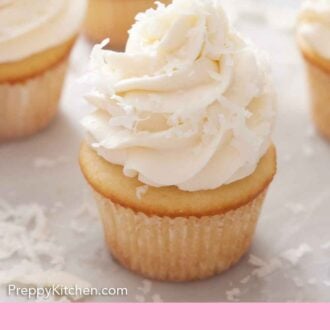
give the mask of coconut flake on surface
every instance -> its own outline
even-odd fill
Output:
[[[287,203],[285,206],[292,214],[296,215],[300,214],[305,211],[305,208],[303,204],[299,203]]]
[[[52,270],[44,270],[39,266],[29,262],[25,260],[15,267],[9,271],[0,271],[0,284],[3,285],[14,283],[28,287],[50,288],[54,286],[59,288],[63,287],[72,288],[76,287],[82,289],[87,288],[91,288],[91,284],[87,282],[76,276],[64,271]],[[80,292],[78,290],[75,295],[65,297],[69,300],[76,301],[80,300],[84,297],[78,293]],[[56,301],[58,299],[53,299]]]
[[[298,277],[294,277],[293,280],[293,281],[297,287],[303,287],[304,285],[304,283],[302,279]]]
[[[251,275],[247,275],[247,276],[240,280],[241,285],[242,284],[246,284],[250,281],[251,277]]]
[[[136,190],[136,196],[140,201],[143,197],[147,192],[149,188],[149,186],[147,185],[142,185],[144,186],[137,187]]]
[[[135,299],[137,302],[141,302],[141,303],[146,301],[145,297],[141,295],[135,295]]]
[[[233,289],[226,291],[226,296],[228,301],[233,301],[231,302],[238,301],[240,300],[238,299],[241,293],[241,292],[239,288],[233,288]]]
[[[3,286],[15,282],[25,286],[48,287],[54,285],[67,286],[90,287],[90,284],[73,275],[63,271],[65,263],[64,254],[63,250],[49,233],[48,220],[44,208],[36,203],[13,206],[0,199],[0,285]],[[69,297],[69,299],[76,300],[82,297]]]
[[[317,281],[315,278],[312,278],[308,279],[307,283],[310,285],[314,285],[318,282]]]
[[[277,270],[282,267],[282,265],[281,261],[277,258],[273,258],[268,261],[264,261],[259,257],[252,254],[250,254],[248,263],[255,267],[257,269],[255,269],[251,272],[250,276],[255,276],[260,278],[265,277],[271,274]],[[246,277],[247,278],[244,278],[242,283],[249,281],[251,279]]]
[[[164,302],[160,295],[158,294],[154,294],[152,297],[152,301],[156,303],[159,303]]]
[[[87,197],[85,197],[83,201],[79,207],[75,210],[74,215],[75,218],[87,217],[93,219],[98,219],[98,215],[97,210],[94,204],[88,200],[87,201]]]
[[[152,282],[149,280],[143,280],[142,282],[142,286],[137,288],[139,292],[140,291],[143,295],[146,295],[150,293],[152,289]]]
[[[312,146],[306,144],[302,146],[302,152],[305,157],[309,158],[315,155],[315,151]]]
[[[87,232],[87,228],[86,226],[81,223],[83,222],[76,220],[78,219],[73,219],[70,223],[70,228],[76,233],[80,235],[85,234]]]
[[[286,259],[287,260],[293,265],[297,265],[300,259],[307,254],[311,253],[312,251],[311,247],[309,245],[305,244],[301,244],[298,248],[294,249],[291,249],[286,251],[281,254],[282,258]]]
[[[282,262],[277,258],[272,258],[268,262],[261,266],[258,266],[258,268],[254,270],[253,270],[252,274],[260,278],[266,277],[267,276],[273,273],[282,267]]]
[[[249,264],[250,264],[257,267],[261,267],[265,265],[266,263],[260,258],[252,254],[249,255],[249,261],[248,259]]]

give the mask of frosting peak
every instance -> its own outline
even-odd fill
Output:
[[[298,28],[298,37],[302,39],[305,43],[320,56],[326,59],[330,60],[330,0],[306,0],[303,4],[299,17]]]
[[[68,40],[77,33],[84,16],[87,5],[87,0],[22,0],[0,0],[0,63],[20,60],[41,51],[58,45]]]
[[[253,173],[260,159],[268,149],[275,115],[272,87],[265,58],[261,56],[238,35],[230,25],[218,0],[174,0],[172,4],[166,7],[160,3],[155,10],[151,9],[137,16],[137,21],[131,30],[125,53],[118,53],[103,49],[105,42],[95,47],[92,54],[92,68],[86,79],[93,89],[86,99],[98,109],[83,119],[83,125],[87,131],[91,146],[104,158],[112,163],[122,165],[126,176],[137,176],[142,183],[156,187],[173,185],[183,190],[190,191],[213,189],[240,179]]]

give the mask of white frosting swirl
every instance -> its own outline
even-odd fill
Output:
[[[0,0],[0,63],[17,61],[49,48],[59,45],[74,36],[78,31],[85,14],[88,0]]]
[[[304,2],[299,16],[298,33],[298,37],[302,39],[313,50],[320,56],[326,59],[330,59],[330,0],[309,0]]]
[[[230,26],[222,8],[217,0],[174,0],[172,4],[166,7],[160,4],[156,10],[151,10],[137,16],[137,23],[132,27],[125,54],[102,49],[105,43],[95,47],[92,56],[92,68],[85,80],[92,89],[87,98],[90,103],[97,107],[96,111],[84,118],[82,123],[87,131],[90,144],[103,158],[112,163],[122,165],[125,175],[138,178],[142,183],[157,187],[173,185],[184,191],[210,190],[245,177],[253,173],[260,159],[269,147],[275,115],[273,92],[268,72],[268,67],[263,58],[257,55],[254,49],[246,44]]]

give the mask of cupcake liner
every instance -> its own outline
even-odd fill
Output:
[[[127,41],[128,35],[127,31],[129,30],[134,22],[134,18],[139,12],[144,11],[154,5],[154,1],[150,0],[90,0],[89,3],[87,18],[85,24],[85,32],[90,39],[96,42],[100,42],[109,37],[111,41],[110,46],[111,48],[120,50],[124,49]],[[165,0],[164,3],[170,3],[170,0]]]
[[[3,141],[15,139],[30,135],[44,128],[51,122],[57,111],[58,102],[60,97],[68,62],[67,58],[41,74],[27,80],[17,83],[6,83],[0,84],[0,141]]]
[[[256,225],[266,193],[265,189],[261,194],[247,204],[223,214],[213,216],[195,217],[179,217],[173,218],[147,215],[142,213],[138,213],[114,203],[109,199],[95,192],[95,196],[104,227],[106,242],[113,256],[125,267],[148,278],[169,281],[187,281],[207,278],[224,271],[239,261],[249,248],[253,237]]]
[[[311,94],[312,115],[316,126],[319,132],[326,138],[330,140],[330,72],[329,72],[315,64],[311,61],[305,57],[305,61],[307,70]]]

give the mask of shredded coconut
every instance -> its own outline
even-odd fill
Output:
[[[263,265],[259,266],[257,269],[253,270],[252,274],[260,278],[262,278],[267,276],[273,273],[282,267],[282,264],[280,260],[276,258],[272,258],[271,260]]]
[[[241,293],[240,289],[238,288],[233,288],[233,289],[226,291],[227,300],[230,301],[239,301],[238,299]]]
[[[285,205],[288,210],[295,215],[302,214],[300,213],[304,212],[305,208],[303,204],[299,203],[288,203]]]
[[[248,276],[247,276],[240,280],[241,285],[242,284],[246,284],[250,281],[251,277],[249,274]]]
[[[81,223],[83,222],[76,220],[78,219],[73,219],[70,224],[70,228],[76,233],[78,234],[82,234],[86,233],[87,229],[87,227],[86,226]]]
[[[291,249],[286,251],[281,255],[282,257],[290,262],[294,265],[297,265],[300,259],[304,256],[312,251],[311,247],[309,245],[305,244],[301,244],[298,248],[294,249]]]
[[[265,266],[266,263],[260,258],[252,254],[250,254],[249,259],[248,263],[249,262],[252,265],[257,267],[261,267]]]
[[[0,259],[2,262],[0,265],[0,284],[1,286],[15,282],[25,285],[42,287],[54,285],[67,286],[73,283],[82,287],[89,287],[89,284],[75,276],[63,271],[65,261],[62,249],[49,234],[48,229],[48,220],[43,207],[37,204],[19,205],[15,207],[0,199]],[[79,299],[82,297],[68,297],[73,300]],[[43,268],[47,266],[48,270]]]
[[[143,295],[146,295],[151,292],[152,286],[152,282],[149,280],[143,280],[142,282],[143,286],[137,288],[139,292],[140,291]]]
[[[163,301],[160,295],[158,294],[154,294],[152,297],[152,301],[158,303],[164,302]]]
[[[306,282],[311,285],[315,285],[317,282],[315,278],[311,278]]]
[[[145,302],[145,300],[146,300],[144,296],[140,295],[135,295],[135,300],[138,302]]]
[[[145,185],[141,186],[137,188],[136,189],[136,195],[139,200],[143,199],[142,198],[147,192],[149,188],[149,186],[148,185]]]
[[[315,150],[309,145],[303,145],[302,150],[303,155],[308,158],[312,157],[315,153]]]
[[[98,215],[97,210],[94,204],[87,200],[87,195],[86,197],[85,195],[84,200],[80,207],[75,211],[74,216],[76,218],[78,218],[86,216],[89,218],[96,219],[98,219]]]

